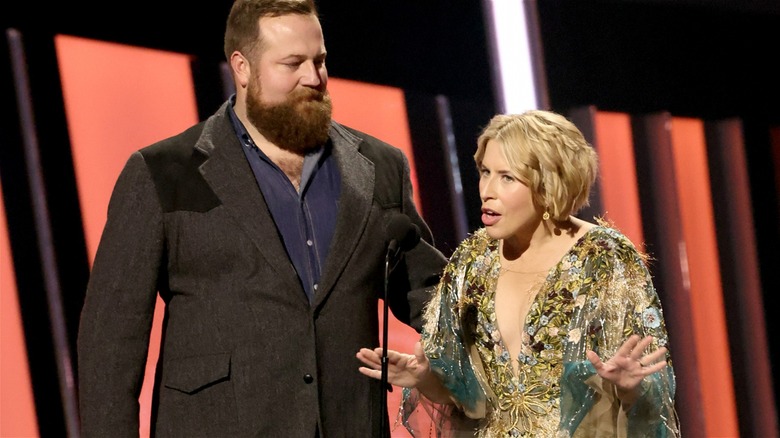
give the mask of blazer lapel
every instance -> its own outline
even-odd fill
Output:
[[[275,224],[252,172],[248,164],[240,143],[233,129],[226,111],[227,102],[215,115],[206,121],[202,136],[195,147],[209,157],[200,168],[201,173],[223,204],[225,208],[254,243],[265,260],[291,288],[300,290],[302,300],[306,298],[295,270],[279,237]]]
[[[338,165],[341,176],[341,190],[336,228],[333,236],[326,263],[323,270],[314,302],[315,306],[319,305],[330,292],[355,250],[367,224],[372,202],[375,182],[374,177],[374,165],[357,151],[361,140],[338,125],[332,123],[331,132],[331,137],[333,145],[333,153]]]

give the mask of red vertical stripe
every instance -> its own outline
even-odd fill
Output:
[[[631,120],[628,114],[611,112],[597,111],[594,119],[595,129],[596,146],[599,155],[601,184],[600,190],[605,217],[614,223],[640,250],[644,248],[644,240],[638,191],[638,186],[631,128]]]
[[[18,293],[12,258],[4,204],[0,196],[0,359],[0,420],[0,437],[38,437],[39,433],[28,360],[18,298]]]
[[[179,132],[198,122],[198,117],[189,56],[167,52],[60,35],[55,38],[79,196],[80,200],[90,263],[94,257],[105,221],[109,198],[118,175],[130,154],[139,148]],[[151,393],[159,348],[163,303],[158,299],[152,331],[144,384],[140,398],[140,436],[149,436]]]
[[[190,65],[190,56],[74,37],[60,35],[55,38],[62,82],[68,128],[73,149],[73,157],[90,261],[94,255],[105,220],[106,210],[113,186],[126,160],[133,151],[181,131],[198,121],[197,110]]]
[[[696,342],[696,352],[704,416],[707,429],[705,435],[735,437],[739,435],[726,324],[709,178],[703,122],[697,119],[672,117],[671,132],[680,213],[685,244],[683,262],[688,262],[683,270],[690,285],[692,317]]]
[[[336,121],[376,137],[397,147],[403,151],[408,159],[410,164],[415,203],[419,212],[423,214],[419,198],[414,157],[403,89],[348,80],[331,78],[328,83],[328,88],[333,101],[333,117]]]

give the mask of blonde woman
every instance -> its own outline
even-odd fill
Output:
[[[623,234],[602,222],[591,223],[573,216],[586,204],[598,170],[597,155],[573,123],[557,113],[535,110],[520,114],[495,116],[481,134],[474,157],[480,173],[479,185],[484,226],[465,239],[452,255],[434,297],[426,309],[423,334],[412,355],[388,351],[388,382],[405,387],[402,415],[405,426],[415,437],[429,432],[416,423],[422,406],[429,413],[440,436],[521,437],[677,437],[680,433],[674,406],[675,383],[661,304],[645,263],[645,258]],[[356,355],[364,364],[359,371],[373,378],[381,378],[381,349],[361,349]]]

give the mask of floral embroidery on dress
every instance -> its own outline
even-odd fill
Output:
[[[598,401],[596,393],[585,381],[596,373],[584,354],[591,348],[604,358],[611,357],[626,338],[634,333],[654,336],[653,349],[668,345],[660,304],[643,257],[625,237],[613,228],[598,226],[591,229],[565,254],[540,285],[523,325],[522,346],[516,359],[519,364],[517,373],[513,370],[511,357],[501,338],[495,314],[495,291],[499,273],[498,241],[490,238],[484,229],[477,230],[459,246],[446,268],[435,297],[426,309],[423,344],[432,366],[464,410],[473,416],[482,404],[488,408],[474,434],[478,437],[539,437],[576,436],[577,425],[587,421],[589,408]],[[646,392],[667,412],[662,420],[654,415],[638,427],[677,431],[673,407],[674,375],[670,370],[657,379],[657,391]]]

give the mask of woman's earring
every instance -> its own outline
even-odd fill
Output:
[[[547,211],[546,210],[543,214],[542,218],[545,222],[546,221],[550,219],[550,213]]]

